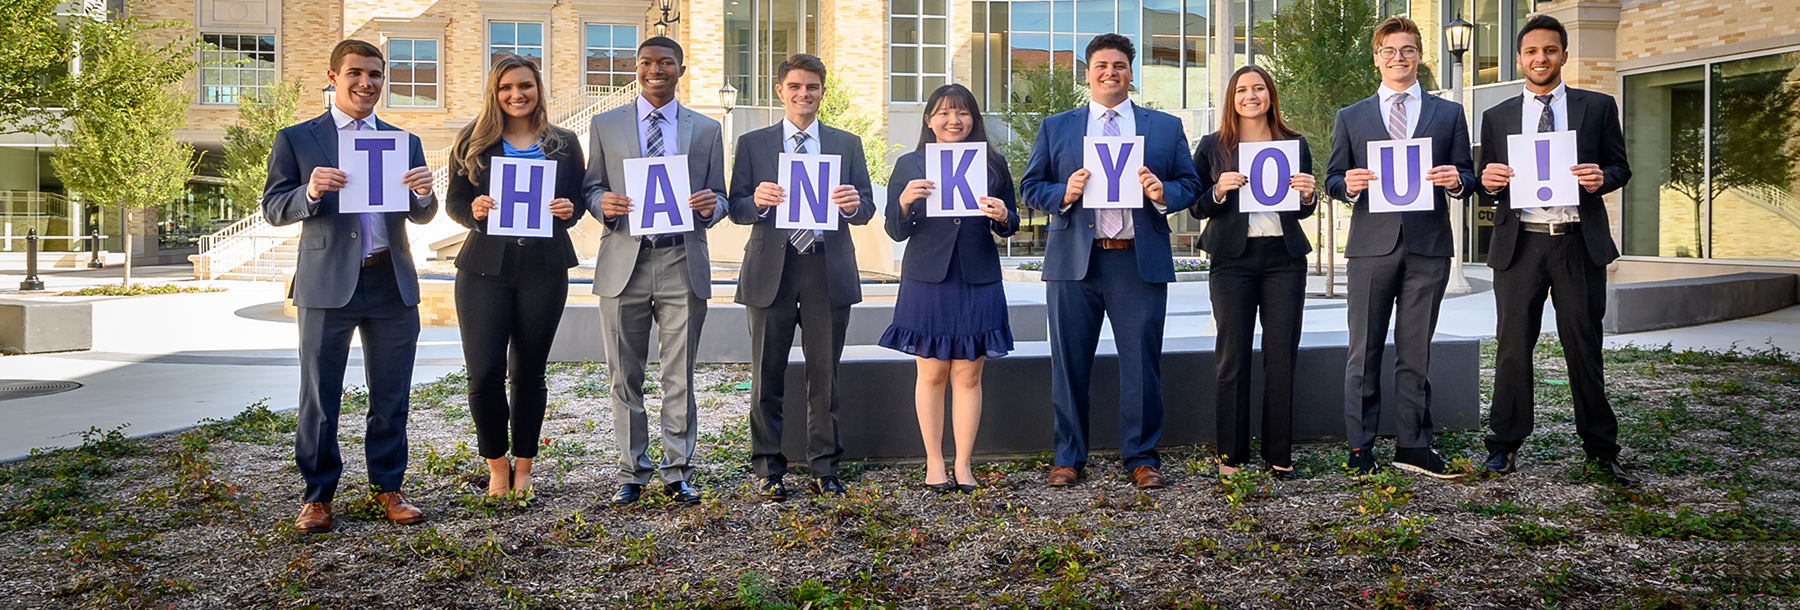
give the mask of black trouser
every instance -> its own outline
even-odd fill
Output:
[[[1397,414],[1396,447],[1406,449],[1429,449],[1433,431],[1430,409],[1429,365],[1432,341],[1450,269],[1450,257],[1425,256],[1409,253],[1402,238],[1391,253],[1379,256],[1351,257],[1347,263],[1349,336],[1345,384],[1346,437],[1350,448],[1372,449],[1380,425],[1381,405],[1381,371],[1390,317],[1394,319],[1395,360],[1393,378]]]
[[[1564,352],[1575,411],[1575,425],[1588,457],[1610,461],[1618,456],[1617,421],[1604,392],[1602,321],[1605,311],[1605,267],[1592,263],[1580,231],[1556,236],[1523,231],[1510,266],[1493,271],[1497,319],[1497,354],[1494,395],[1489,418],[1493,433],[1485,441],[1490,452],[1515,453],[1533,429],[1534,407],[1533,351],[1540,331],[1547,295],[1555,306],[1558,335]]]
[[[369,482],[377,493],[400,491],[407,466],[406,426],[409,410],[409,396],[419,325],[417,307],[404,304],[391,262],[361,268],[356,289],[348,303],[339,308],[297,308],[300,339],[301,385],[296,436],[295,460],[305,484],[304,502],[332,502],[343,468],[338,442],[338,427],[344,377],[353,333],[360,334],[369,401],[364,442]]]
[[[1291,467],[1292,414],[1295,368],[1299,346],[1306,276],[1305,257],[1291,256],[1282,237],[1250,237],[1241,256],[1213,258],[1209,279],[1214,319],[1218,328],[1215,350],[1217,382],[1216,419],[1218,446],[1223,464],[1238,467],[1249,461],[1252,381],[1252,346],[1257,316],[1261,313],[1263,366],[1262,457],[1270,466]]]
[[[837,429],[838,397],[838,367],[844,345],[850,306],[833,307],[827,282],[826,255],[821,247],[811,254],[798,254],[790,245],[786,254],[780,287],[770,307],[746,307],[752,350],[753,385],[750,418],[752,437],[752,464],[758,477],[785,475],[788,461],[782,450],[784,419],[785,377],[796,325],[802,330],[802,350],[806,365],[806,386],[805,391],[808,469],[814,477],[836,476],[838,460],[843,452]]]
[[[567,298],[568,270],[550,262],[548,239],[544,245],[534,244],[511,249],[499,275],[485,275],[458,270],[455,297],[468,378],[469,407],[476,428],[479,454],[486,459],[499,459],[507,455],[509,422],[511,430],[510,450],[515,458],[535,458],[547,402],[546,363]],[[511,402],[509,407],[506,383],[511,378]]]

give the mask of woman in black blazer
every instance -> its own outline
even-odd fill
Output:
[[[1221,108],[1220,131],[1201,138],[1193,157],[1205,191],[1189,211],[1195,218],[1210,219],[1201,236],[1201,247],[1211,255],[1209,286],[1218,333],[1215,346],[1217,383],[1215,410],[1221,475],[1234,474],[1248,463],[1252,343],[1258,312],[1261,316],[1264,383],[1261,454],[1278,479],[1296,478],[1291,459],[1292,402],[1306,279],[1306,256],[1312,248],[1298,221],[1311,215],[1316,207],[1315,178],[1307,173],[1313,161],[1305,138],[1285,125],[1280,116],[1278,98],[1270,74],[1257,66],[1247,66],[1236,71],[1230,81],[1231,103]],[[1239,208],[1240,192],[1248,177],[1236,171],[1239,143],[1299,139],[1300,160],[1288,184],[1302,197],[1300,211],[1243,213]]]
[[[986,358],[1004,356],[1013,346],[994,235],[1012,236],[1019,224],[1011,175],[1004,159],[990,146],[987,154],[988,196],[979,201],[983,217],[927,217],[924,201],[936,186],[926,178],[924,151],[927,143],[988,142],[977,100],[965,86],[954,84],[939,87],[928,99],[919,148],[899,158],[888,184],[885,229],[895,241],[908,241],[893,321],[878,343],[917,357],[916,407],[927,456],[926,484],[933,490],[971,492],[979,486],[972,472],[971,457],[981,412],[981,373]],[[945,473],[942,446],[945,386],[952,385],[956,454],[954,484]]]
[[[455,297],[468,376],[469,407],[477,430],[478,450],[490,469],[489,497],[515,494],[528,499],[531,494],[531,460],[536,456],[547,397],[546,372],[548,356],[567,297],[569,269],[579,263],[568,232],[586,208],[571,203],[580,196],[585,164],[579,140],[573,133],[550,124],[540,98],[542,79],[536,66],[514,54],[499,58],[490,72],[482,113],[459,133],[450,156],[446,208],[452,219],[471,230],[455,260],[457,271]],[[501,237],[488,234],[486,219],[495,206],[487,182],[493,158],[502,156],[556,161],[554,200],[551,204],[553,236],[548,238]],[[509,407],[506,385],[510,377],[512,395]],[[510,447],[514,462],[505,459]]]

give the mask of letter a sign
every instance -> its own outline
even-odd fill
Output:
[[[348,176],[345,186],[338,192],[339,213],[365,213],[408,212],[411,207],[410,195],[401,178],[410,166],[410,136],[406,131],[351,131],[338,133],[338,154],[339,166]]]
[[[1089,136],[1084,139],[1084,167],[1090,174],[1082,194],[1082,206],[1091,209],[1135,209],[1143,206],[1143,191],[1138,176],[1139,169],[1143,167],[1144,136],[1095,137]]]
[[[1424,176],[1432,165],[1430,138],[1403,140],[1373,141],[1368,143],[1367,160],[1377,178],[1368,188],[1369,211],[1373,213],[1427,211],[1435,209],[1433,187]]]
[[[489,195],[495,202],[495,208],[488,214],[486,231],[489,235],[515,237],[551,237],[553,233],[553,218],[549,211],[549,204],[554,198],[556,161],[498,157],[494,157],[490,168]]]
[[[926,216],[934,217],[984,216],[977,200],[988,195],[987,143],[983,142],[966,144],[927,144],[925,149],[926,179],[934,183],[936,187],[926,199]],[[895,188],[904,188],[904,184]]]
[[[642,236],[690,232],[694,227],[693,215],[686,200],[691,195],[687,155],[676,156],[636,158],[624,160],[626,196],[632,200],[632,208],[628,217],[630,235]]]
[[[839,211],[831,202],[831,192],[838,185],[841,156],[831,154],[805,154],[781,153],[778,159],[778,182],[785,191],[786,199],[775,210],[777,229],[792,229],[837,230]]]

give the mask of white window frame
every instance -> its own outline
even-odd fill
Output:
[[[482,32],[483,42],[481,49],[481,63],[484,80],[492,66],[492,57],[495,46],[492,39],[493,25],[497,23],[530,24],[539,26],[541,33],[539,49],[541,64],[539,68],[546,86],[552,82],[551,71],[553,62],[551,56],[551,27],[547,21],[505,16],[492,16],[484,19]],[[509,45],[513,49],[530,45]]]
[[[249,92],[267,90],[281,81],[281,40],[278,34],[247,32],[214,31],[201,33],[200,40],[204,46],[207,37],[236,37],[241,44],[241,37],[268,38],[271,42],[271,68],[262,68],[226,65],[225,60],[207,61],[207,53],[243,53],[238,48],[229,51],[215,50],[205,46],[197,51],[198,59],[195,68],[195,86],[196,104],[208,106],[238,106],[240,101],[211,101],[208,95],[207,75],[209,71],[222,74],[230,73],[240,78],[245,74],[267,73],[272,77],[266,84],[252,85],[232,85],[220,84],[211,86],[219,88],[235,88],[234,100],[240,100]]]
[[[389,67],[384,102],[386,108],[401,110],[434,110],[444,107],[444,44],[441,39],[430,37],[413,37],[395,36],[385,39],[383,51],[387,58]],[[407,83],[397,83],[392,77],[395,72],[392,67],[395,62],[392,46],[396,42],[404,42],[414,45],[415,55],[418,43],[430,43],[436,46],[435,58],[429,62],[435,66],[435,80],[428,82],[415,80]],[[417,85],[433,85],[436,89],[437,93],[431,105],[395,105],[392,87],[397,84]],[[414,64],[423,63],[415,59],[409,62]]]
[[[946,83],[954,82],[950,79],[951,56],[947,49],[950,36],[948,17],[955,3],[950,0],[943,0],[946,10],[941,14],[925,14],[925,0],[914,0],[917,12],[910,14],[892,13],[893,0],[888,0],[889,19],[885,25],[888,29],[889,104],[921,104],[927,101],[931,92],[925,84],[927,78],[941,78]],[[894,19],[912,19],[919,39],[915,43],[895,42],[892,29]],[[901,52],[911,52],[915,57],[916,72],[897,72],[892,61],[893,55]],[[895,77],[912,77],[914,81],[914,93],[906,99],[896,99]],[[929,20],[936,20],[943,26],[944,40],[942,44],[927,44],[926,25]],[[928,66],[925,59],[925,49],[937,49],[943,52],[944,60],[940,66]],[[939,71],[928,71],[935,67]]]
[[[639,24],[594,21],[582,23],[582,45],[580,59],[581,65],[580,70],[581,76],[580,83],[583,87],[590,86],[589,77],[595,74],[627,74],[634,80],[636,76],[635,70],[625,73],[610,71],[595,72],[588,68],[589,50],[596,48],[603,48],[613,51],[623,50],[628,47],[618,46],[616,35],[619,28],[632,28],[634,35],[629,48],[635,56],[638,46],[643,40],[643,27]],[[588,37],[588,27],[602,27],[608,27],[613,35],[612,44],[606,47],[593,47]]]

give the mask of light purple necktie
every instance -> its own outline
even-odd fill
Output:
[[[365,258],[371,255],[373,248],[372,231],[373,223],[372,214],[359,212],[358,216],[361,229],[360,236],[360,248],[361,256]],[[367,126],[361,119],[354,119],[350,126],[352,131],[365,131]]]
[[[1102,209],[1096,211],[1100,238],[1113,238],[1123,230],[1125,210],[1115,209]],[[1118,113],[1113,109],[1107,109],[1103,115],[1102,135],[1108,137],[1116,137],[1121,135],[1119,126],[1116,120]]]

